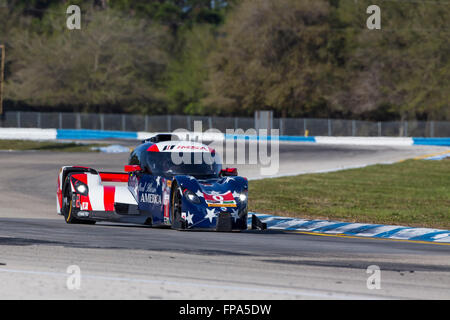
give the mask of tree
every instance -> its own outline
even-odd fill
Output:
[[[209,0],[110,0],[110,6],[125,12],[130,12],[131,14],[142,18],[151,19],[169,27],[173,35],[177,35],[180,28],[190,28],[197,24],[206,23],[216,25],[220,24],[223,20],[223,15],[228,1],[220,0],[213,1]]]
[[[401,120],[421,118],[427,119],[450,119],[450,54],[449,29],[444,27],[450,17],[450,6],[443,4],[427,2],[406,3],[402,2],[384,2],[381,7],[381,31],[371,31],[363,27],[366,18],[365,9],[372,2],[362,0],[355,4],[343,3],[339,9],[341,19],[349,26],[348,38],[353,47],[349,49],[346,80],[339,94],[341,104],[345,105],[354,114],[373,112],[380,108],[398,115]]]
[[[188,31],[184,34],[184,44],[180,52],[173,57],[168,66],[167,79],[167,95],[169,112],[174,113],[197,114],[204,114],[210,112],[202,105],[201,101],[206,95],[204,84],[208,76],[208,67],[206,63],[208,56],[215,46],[214,29],[208,25],[197,25],[192,30]]]
[[[46,37],[34,33],[19,31],[12,36],[11,41],[14,73],[7,82],[7,94],[9,99],[22,101],[32,105],[49,105],[53,106],[66,105],[73,106],[80,110],[87,110],[92,106],[97,106],[102,111],[113,111],[114,106],[130,111],[161,113],[164,106],[164,95],[159,84],[167,62],[167,58],[164,49],[164,40],[167,35],[160,27],[138,19],[124,19],[110,10],[93,10],[83,15],[82,30],[69,31],[65,27],[65,17],[50,17],[54,32]]]
[[[263,108],[275,110],[284,117],[288,115],[314,114],[315,109],[326,103],[324,97],[333,80],[330,71],[336,62],[332,50],[329,19],[330,9],[328,2],[320,0],[261,0],[257,1],[247,0],[235,9],[228,18],[222,31],[223,35],[216,53],[212,55],[210,62],[212,70],[208,84],[210,95],[204,101],[205,105],[217,106],[220,113],[242,113],[251,114],[254,110]]]

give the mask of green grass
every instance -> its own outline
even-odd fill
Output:
[[[30,150],[47,151],[70,152],[98,152],[95,150],[90,149],[93,147],[100,147],[106,145],[100,144],[81,144],[70,142],[72,143],[65,143],[46,141],[15,140],[0,140],[0,150]]]
[[[450,229],[450,160],[435,161],[425,160],[410,160],[392,165],[377,165],[359,169],[354,169],[330,173],[302,175],[298,176],[250,181],[249,190],[249,210],[257,212],[292,217],[337,220],[343,221],[430,227]]]

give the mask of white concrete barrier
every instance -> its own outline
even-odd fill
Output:
[[[11,140],[55,140],[57,137],[57,129],[46,129],[24,128],[0,128],[0,139]]]
[[[356,145],[379,146],[412,146],[414,143],[413,138],[403,137],[337,137],[319,136],[315,136],[316,143],[324,144],[341,145]]]

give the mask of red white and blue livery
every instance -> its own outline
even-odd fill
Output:
[[[237,170],[233,168],[222,169],[221,160],[214,150],[201,143],[177,140],[177,136],[170,134],[158,134],[142,143],[131,152],[128,165],[125,165],[125,172],[101,172],[89,167],[65,166],[60,169],[57,184],[57,212],[62,215],[67,223],[85,223],[92,224],[98,221],[106,221],[149,225],[154,226],[169,226],[176,229],[210,229],[220,231],[247,230],[248,204],[248,180],[237,175]]]

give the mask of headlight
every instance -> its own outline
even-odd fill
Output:
[[[200,202],[200,200],[197,195],[192,192],[193,191],[186,190],[184,193],[185,197],[191,202],[197,204],[201,203]]]
[[[246,202],[248,197],[247,194],[248,193],[241,193],[239,196],[239,200],[242,202]]]
[[[87,185],[86,185],[82,182],[73,178],[73,183],[74,187],[78,193],[79,193],[86,196],[88,195],[88,189]]]
[[[82,194],[86,193],[87,189],[87,187],[83,184],[81,184],[77,186],[77,191]]]

